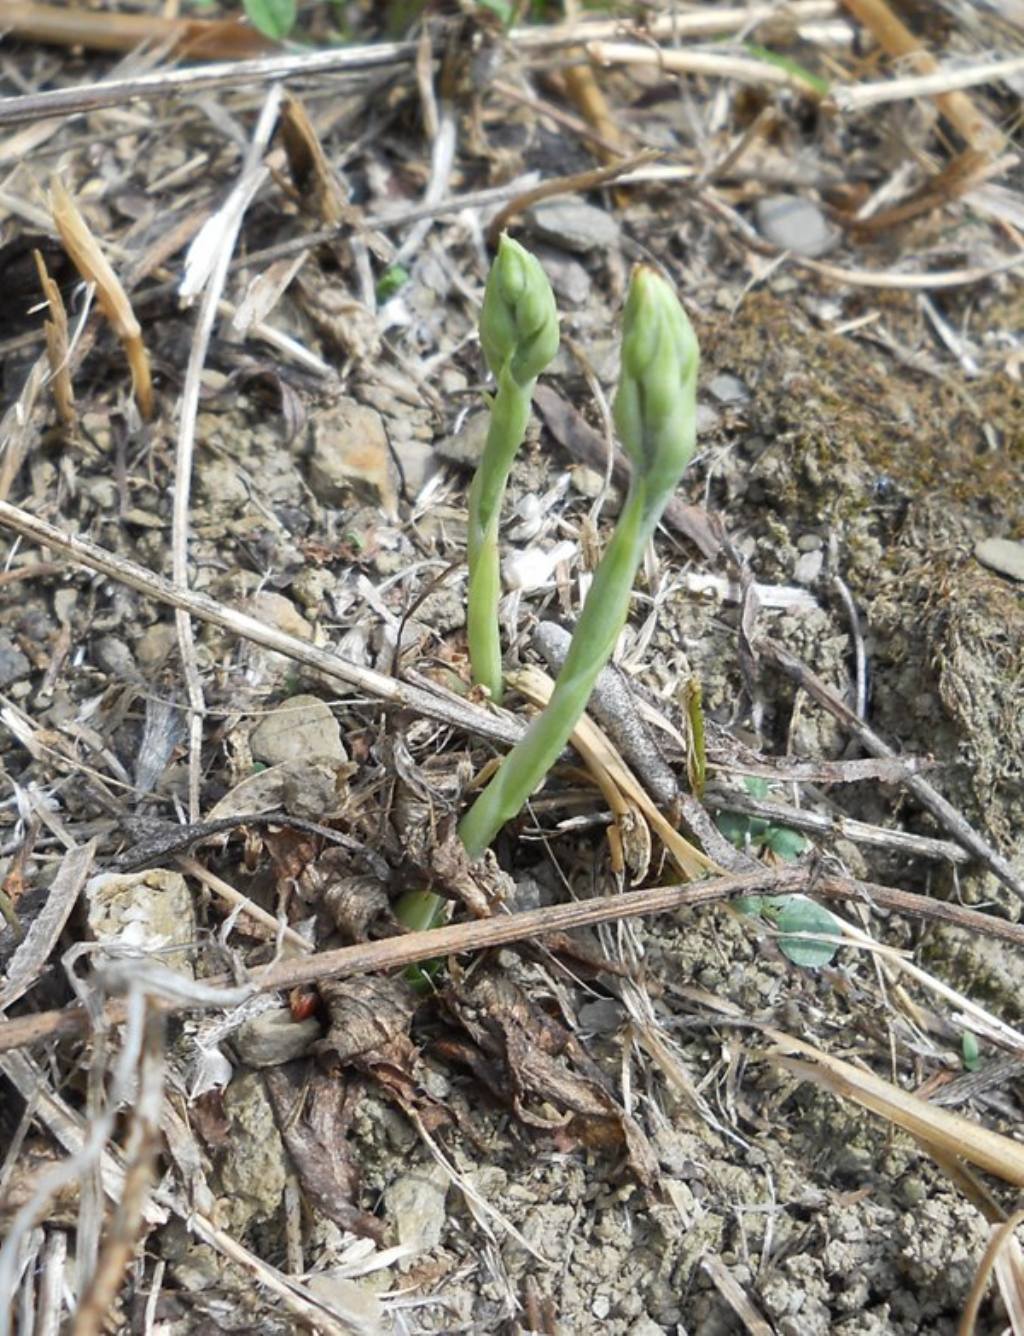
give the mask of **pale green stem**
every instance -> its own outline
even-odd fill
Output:
[[[513,378],[507,362],[499,373],[497,391],[492,403],[488,433],[482,457],[472,482],[468,497],[469,520],[467,547],[469,575],[467,606],[467,634],[473,679],[487,688],[495,703],[500,703],[503,692],[502,659],[497,609],[500,597],[500,563],[498,537],[500,514],[508,477],[516,453],[526,433],[535,379],[521,385]]]
[[[646,545],[659,520],[666,498],[652,499],[643,480],[635,477],[617,526],[595,575],[550,701],[521,740],[505,758],[498,771],[460,822],[458,833],[471,859],[481,855],[505,823],[515,817],[560,755],[584,711],[597,678],[608,661],[627,618],[634,579]]]

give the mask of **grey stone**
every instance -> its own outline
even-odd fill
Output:
[[[560,303],[578,307],[584,306],[590,298],[592,287],[592,280],[586,268],[576,259],[559,249],[545,246],[538,251],[538,256],[550,281],[553,289]]]
[[[285,1153],[272,1108],[265,1092],[262,1079],[257,1073],[247,1072],[235,1077],[223,1095],[223,1110],[227,1123],[227,1134],[224,1139],[224,1157],[220,1165],[218,1187],[224,1219],[222,1224],[234,1234],[241,1235],[251,1223],[269,1220],[277,1213],[284,1191],[286,1178]]]
[[[233,513],[245,507],[249,497],[249,490],[235,463],[227,458],[218,456],[203,461],[196,467],[197,493],[212,510],[219,513]]]
[[[580,1025],[584,1030],[606,1035],[615,1033],[622,1025],[625,1015],[622,1005],[611,998],[600,998],[584,1004],[578,1009],[578,1018]]]
[[[0,689],[30,674],[31,669],[31,663],[9,636],[0,635]]]
[[[580,253],[617,248],[620,238],[620,228],[614,217],[601,208],[572,199],[556,199],[539,203],[526,210],[526,218],[535,234],[545,241],[562,249]]]
[[[581,495],[590,499],[594,499],[599,496],[605,485],[605,478],[603,474],[585,464],[573,464],[570,469],[570,477],[573,488]]]
[[[458,432],[439,441],[437,447],[438,454],[447,462],[466,468],[475,468],[483,452],[489,424],[489,413],[479,412],[468,416]]]
[[[330,1306],[332,1310],[342,1314],[354,1330],[366,1332],[383,1332],[390,1329],[390,1324],[386,1321],[383,1307],[378,1299],[367,1288],[344,1276],[342,1267],[335,1270],[320,1271],[310,1276],[304,1282],[307,1289]]]
[[[755,206],[755,218],[758,229],[764,237],[778,247],[809,257],[820,256],[832,249],[838,242],[840,232],[829,223],[818,206],[811,201],[798,196],[783,194],[760,199]]]
[[[134,658],[140,670],[153,671],[161,667],[164,663],[177,648],[177,630],[173,622],[159,622],[148,627],[136,641],[134,647]]]
[[[728,373],[721,373],[712,378],[708,386],[709,393],[722,404],[737,404],[749,401],[750,393],[748,386],[738,377]]]
[[[419,1252],[428,1251],[439,1244],[445,1220],[445,1202],[449,1184],[447,1176],[439,1166],[425,1164],[420,1169],[400,1176],[385,1190],[385,1203],[386,1217],[394,1224],[400,1243],[409,1246]]]
[[[250,738],[252,757],[271,765],[308,758],[324,758],[344,762],[348,757],[341,741],[339,725],[328,705],[317,697],[308,695],[295,695],[270,712],[254,730]]]
[[[440,462],[438,453],[429,442],[413,438],[400,442],[394,442],[406,496],[411,499],[416,497],[428,481],[436,472]]]
[[[1024,543],[996,537],[983,540],[976,545],[974,555],[982,564],[995,571],[1017,581],[1024,581]]]
[[[266,1011],[245,1022],[234,1035],[233,1041],[240,1058],[251,1067],[274,1067],[306,1054],[312,1045],[321,1035],[321,1026],[315,1018],[295,1022],[287,1008],[282,1007]]]

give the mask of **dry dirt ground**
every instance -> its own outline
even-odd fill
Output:
[[[979,1183],[955,1159],[939,1164],[902,1130],[777,1060],[780,1031],[1010,1138],[1019,1136],[1024,1086],[1021,948],[955,923],[961,906],[1016,923],[1024,868],[1024,293],[1020,267],[1019,82],[970,88],[967,119],[920,99],[843,112],[810,86],[580,64],[580,47],[518,41],[469,2],[436,17],[415,57],[287,79],[284,123],[268,77],[117,93],[0,123],[4,499],[141,567],[187,586],[361,667],[422,685],[451,710],[426,718],[195,616],[185,661],[168,602],[0,529],[0,853],[6,926],[0,936],[3,1275],[18,1331],[52,1331],[76,1304],[83,1330],[219,1331],[755,1333],[954,1333],[994,1222],[1014,1208],[1014,1172]],[[867,890],[832,908],[900,956],[846,946],[817,969],[792,964],[764,923],[717,903],[455,957],[418,992],[393,971],[246,999],[244,984],[267,963],[399,933],[389,906],[429,877],[468,921],[497,886],[514,912],[674,881],[659,840],[632,829],[621,871],[607,801],[572,753],[494,850],[501,869],[468,907],[441,856],[468,783],[503,745],[474,731],[464,633],[465,492],[486,424],[476,326],[493,217],[512,199],[511,231],[540,257],[555,287],[565,336],[511,479],[504,530],[510,584],[502,608],[510,664],[534,662],[538,621],[572,623],[623,492],[605,477],[619,316],[631,263],[648,256],[676,282],[702,343],[699,450],[642,573],[618,657],[677,785],[687,789],[688,689],[699,682],[708,741],[708,812],[770,800],[790,815],[732,817],[763,862],[765,834],[805,868],[916,892],[951,906],[952,924],[875,904]],[[812,23],[681,39],[680,48],[748,59],[754,41],[821,78],[854,85],[909,71],[880,55],[869,20],[820,4]],[[60,177],[131,297],[155,381],[155,412],[144,420],[117,332],[84,292],[55,232],[47,190]],[[0,91],[6,99],[174,66],[174,60],[43,45],[16,31],[0,39]],[[901,6],[904,19],[939,61],[968,63],[1021,48],[1014,6]],[[74,402],[62,422],[49,385],[35,247],[67,303]],[[339,23],[356,43],[385,42],[385,5],[307,6],[300,51],[327,50]],[[214,217],[213,256],[231,260],[204,350],[202,302],[179,299],[188,245]],[[636,181],[522,201],[532,186],[650,146],[664,155]],[[872,760],[863,735],[782,669],[778,645],[862,716],[898,757]],[[904,757],[948,801],[958,824],[939,818],[908,782]],[[975,1330],[1001,1332],[1009,1319],[992,1285]],[[965,827],[1006,861],[1002,877],[962,845]],[[172,837],[176,824],[227,818],[205,842]],[[93,8],[112,30],[128,5]]]

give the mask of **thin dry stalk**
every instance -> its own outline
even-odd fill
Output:
[[[658,887],[419,932],[322,953],[298,962],[282,962],[262,973],[253,991],[265,993],[323,979],[347,977],[379,970],[394,970],[442,955],[466,953],[603,922],[711,904],[737,895],[807,893],[835,900],[866,899],[878,906],[921,917],[953,922],[964,929],[995,936],[1024,948],[1024,926],[909,892],[845,878],[816,879],[812,869],[797,867],[774,869],[763,867],[752,873],[679,886]],[[0,1053],[40,1042],[50,1036],[82,1033],[90,1028],[91,1018],[82,1009],[73,1007],[0,1022]],[[217,992],[228,980],[215,980],[197,997],[197,985],[190,985],[187,996],[181,995],[180,978],[164,971],[180,989],[167,1006],[170,1011],[240,1003],[250,995],[244,990]],[[122,1002],[109,1003],[104,1015],[107,1024],[122,1024],[125,1015]]]
[[[649,15],[645,15],[644,36],[680,41],[686,38],[717,36],[740,31],[747,35],[763,24],[771,24],[789,33],[803,24],[830,19],[838,13],[840,6],[833,0],[791,0],[783,6],[774,3],[727,7],[707,6],[686,11],[673,5],[670,12],[658,14],[655,6],[651,6]],[[538,49],[547,50],[615,37],[628,30],[628,22],[622,19],[580,18],[555,26],[535,26],[516,29],[510,34],[511,41],[525,50]]]
[[[620,755],[591,718],[584,714],[573,732],[572,742],[592,772],[603,772],[625,797],[639,810],[662,841],[671,858],[683,876],[692,879],[709,872],[720,873],[723,869],[678,833],[634,776]],[[547,704],[554,686],[553,680],[539,668],[528,668],[509,675],[508,683],[534,703],[542,707]]]
[[[988,1287],[993,1270],[997,1269],[1000,1260],[1013,1248],[1017,1253],[1015,1270],[1019,1273],[1020,1251],[1015,1239],[1015,1231],[1024,1220],[1024,1210],[1018,1210],[1006,1220],[994,1225],[967,1298],[958,1328],[958,1336],[974,1336],[980,1306]],[[1019,1336],[1024,1329],[1020,1324],[1022,1313],[1022,1297],[1019,1288],[1014,1300],[1007,1304],[1014,1336]]]
[[[302,76],[363,71],[407,63],[412,60],[417,45],[413,42],[378,42],[364,47],[347,47],[330,50],[180,68],[166,68],[155,72],[0,99],[0,126],[35,120],[42,116],[64,116],[121,104],[141,98],[173,96],[177,94],[252,84],[260,85]]]
[[[84,281],[95,285],[96,299],[121,343],[130,367],[135,397],[140,413],[146,421],[152,418],[154,407],[148,355],[143,342],[141,328],[125,291],[60,178],[54,177],[50,191],[50,204],[53,221],[67,253]]]
[[[666,72],[699,75],[733,80],[742,84],[782,86],[816,100],[822,97],[821,86],[798,72],[752,58],[656,47],[634,43],[608,42],[590,42],[586,48],[588,56],[596,63],[603,66],[620,65],[656,66]]]
[[[59,287],[49,274],[41,252],[34,249],[33,254],[45,300],[48,307],[49,317],[44,323],[44,331],[50,370],[50,382],[59,419],[64,426],[72,427],[76,420],[73,388],[70,373],[68,327],[67,314]]]
[[[128,1159],[123,1192],[104,1240],[96,1269],[78,1304],[72,1328],[73,1336],[99,1336],[109,1318],[131,1256],[144,1226],[144,1212],[149,1196],[160,1139],[160,1123],[164,1072],[162,1019],[151,1004],[147,1004],[138,1085],[127,1146]]]
[[[242,915],[251,921],[261,936],[265,934],[274,939],[280,933],[284,941],[306,954],[312,950],[311,944],[293,929],[281,923],[277,919],[221,878],[207,869],[193,857],[179,856],[178,863],[184,873],[197,879],[230,907],[230,912],[240,911]]]
[[[253,28],[236,20],[203,20],[168,18],[153,15],[91,10],[83,7],[50,5],[26,0],[6,0],[2,16],[4,32],[41,43],[108,51],[135,51],[142,43],[165,44],[178,56],[193,59],[232,59],[255,56],[274,49],[274,44]]]
[[[48,889],[46,902],[21,941],[8,965],[4,982],[0,989],[0,1013],[32,988],[46,970],[48,960],[72,911],[91,869],[98,841],[94,840],[72,849],[65,855]]]
[[[264,102],[240,178],[221,210],[205,223],[188,254],[190,262],[201,251],[204,258],[189,269],[187,264],[184,287],[192,294],[202,288],[202,297],[189,357],[179,412],[172,519],[172,570],[174,585],[183,591],[188,589],[188,542],[192,463],[202,372],[234,246],[246,208],[268,175],[260,160],[274,130],[282,94],[281,85],[273,84]],[[197,821],[200,810],[200,781],[202,726],[205,705],[190,619],[181,607],[176,611],[176,626],[189,699],[189,820]]]
[[[953,842],[860,822],[839,814],[830,814],[795,808],[788,804],[756,798],[741,790],[705,791],[704,804],[714,812],[738,812],[765,819],[772,823],[820,835],[841,837],[868,847],[889,849],[915,857],[921,857],[962,865],[971,861],[971,855]]]
[[[302,207],[316,216],[326,225],[335,227],[346,219],[348,212],[340,181],[327,159],[319,137],[302,102],[293,95],[288,95],[283,104],[279,131],[287,160],[290,175]]]
[[[787,1070],[863,1107],[874,1112],[918,1138],[934,1143],[952,1155],[960,1157],[1010,1183],[1024,1187],[1024,1145],[933,1105],[869,1072],[828,1054],[805,1042],[767,1027],[765,1031],[780,1046],[769,1056]],[[805,1055],[813,1061],[806,1061],[789,1056],[794,1051]]]
[[[773,1330],[756,1308],[744,1289],[732,1275],[719,1255],[708,1253],[703,1256],[700,1263],[701,1269],[707,1273],[721,1297],[733,1312],[749,1336],[773,1336]]]
[[[948,92],[1000,81],[1017,75],[1024,71],[1024,57],[1018,56],[999,61],[984,61],[947,70],[937,66],[933,72],[905,78],[837,88],[832,92],[831,99],[839,111],[858,111],[895,101],[925,96],[936,96]]]
[[[844,6],[863,25],[869,29],[884,51],[892,57],[904,60],[921,75],[930,76],[939,72],[938,62],[893,12],[885,0],[843,0]],[[963,91],[945,91],[941,88],[925,90],[936,94],[936,103],[941,113],[971,147],[986,153],[996,154],[1003,149],[1006,141],[1001,132],[979,111]]]
[[[507,714],[489,711],[446,692],[412,684],[350,662],[198,592],[177,588],[169,581],[82,538],[69,535],[17,506],[0,500],[0,525],[55,551],[88,568],[104,574],[168,607],[184,609],[188,614],[283,655],[324,675],[331,683],[339,683],[397,708],[406,709],[499,743],[513,745],[524,733],[524,725]]]

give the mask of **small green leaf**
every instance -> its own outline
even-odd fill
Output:
[[[794,861],[807,847],[807,841],[800,833],[786,827],[773,827],[769,828],[764,837],[763,844],[780,858],[786,861]]]
[[[750,822],[748,818],[739,814],[731,812],[720,812],[715,818],[716,824],[723,835],[740,850],[745,847],[750,831]]]
[[[748,776],[743,779],[743,783],[744,787],[751,796],[757,799],[767,799],[770,787],[768,781],[763,778],[754,776]]]
[[[965,1030],[962,1036],[962,1059],[964,1068],[969,1072],[973,1072],[980,1066],[981,1060],[979,1043],[977,1038],[972,1032]]]
[[[802,896],[795,895],[765,899],[763,907],[763,915],[773,922],[780,935],[779,942],[780,949],[793,963],[806,968],[819,968],[831,963],[838,949],[837,944],[812,938],[792,937],[787,934],[822,932],[834,937],[841,935],[841,924],[832,913],[814,901]]]
[[[375,293],[377,302],[382,305],[397,293],[407,282],[410,276],[408,271],[400,265],[393,265],[384,271],[376,284]]]
[[[273,40],[280,40],[286,37],[294,26],[296,18],[296,0],[243,0],[245,12],[253,26],[264,35]]]
[[[752,917],[760,917],[763,909],[763,897],[755,896],[740,896],[730,903],[739,912]]]

